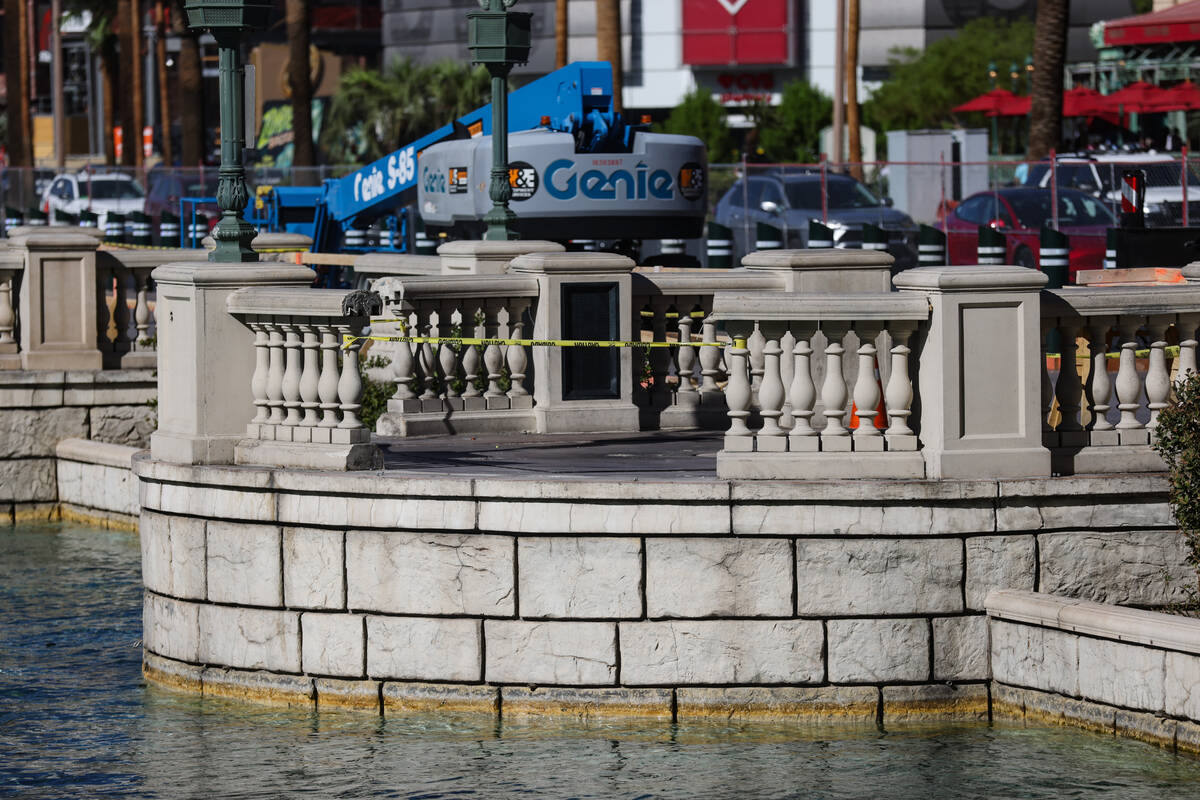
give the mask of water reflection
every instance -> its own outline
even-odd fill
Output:
[[[1132,800],[1197,794],[1200,762],[1146,746],[1072,730],[996,725],[893,730],[823,727],[511,721],[476,715],[383,718],[366,714],[270,709],[145,687],[140,677],[140,594],[137,536],[68,526],[41,526],[0,533],[0,793],[36,797],[126,796],[171,798],[344,797],[771,797],[1024,798],[1111,797]]]

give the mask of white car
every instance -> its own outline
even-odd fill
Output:
[[[1144,208],[1148,226],[1182,226],[1183,187],[1181,182],[1180,161],[1166,154],[1154,153],[1116,153],[1059,156],[1056,161],[1056,182],[1058,186],[1078,189],[1108,201],[1115,215],[1120,211],[1122,170],[1138,169],[1146,172]],[[1200,223],[1200,178],[1189,166],[1187,190],[1189,225]],[[1045,188],[1050,185],[1051,170],[1048,161],[1031,165],[1024,183]]]
[[[77,173],[66,173],[55,176],[43,194],[42,209],[52,217],[55,209],[75,216],[88,209],[99,217],[99,224],[102,229],[110,212],[124,214],[144,210],[145,192],[141,185],[130,176],[120,173],[97,173],[84,171]]]

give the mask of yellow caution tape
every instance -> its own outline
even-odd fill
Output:
[[[583,347],[648,349],[686,346],[691,347],[725,347],[729,343],[721,342],[663,342],[588,340],[556,340],[456,337],[390,336],[345,336],[343,340],[343,350],[358,341],[381,341],[426,344],[445,344],[467,346],[486,346],[490,345],[523,346]]]

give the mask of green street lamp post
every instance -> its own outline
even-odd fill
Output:
[[[257,232],[243,217],[249,198],[243,161],[243,149],[245,144],[244,69],[241,54],[242,37],[246,31],[265,28],[272,6],[268,3],[239,0],[192,0],[184,4],[189,28],[208,30],[216,40],[219,53],[219,82],[221,153],[217,199],[221,212],[221,218],[213,232],[216,245],[208,260],[215,262],[253,262],[259,260],[250,245]]]
[[[992,155],[999,155],[999,145],[998,122],[997,117],[993,115],[991,118],[991,149]],[[994,61],[988,63],[988,73],[990,88],[994,91],[997,87],[998,70]]]
[[[468,44],[473,63],[485,65],[492,78],[492,134],[493,158],[489,196],[494,204],[484,218],[487,228],[484,238],[488,240],[509,240],[517,237],[511,226],[517,217],[508,206],[512,193],[508,172],[508,137],[507,78],[514,65],[527,63],[531,44],[531,13],[508,11],[518,0],[477,0],[482,10],[468,12]]]

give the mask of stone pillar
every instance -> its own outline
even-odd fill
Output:
[[[518,256],[510,266],[511,273],[535,276],[540,286],[532,339],[630,340],[634,334],[630,275],[635,263],[631,259],[612,253],[541,253]],[[536,426],[539,433],[637,431],[640,414],[633,401],[632,357],[629,348],[568,348],[545,346],[532,348]]]
[[[43,229],[10,240],[10,250],[23,256],[25,262],[19,306],[22,369],[97,370],[102,368],[102,354],[98,348],[97,311],[96,251],[99,243],[95,237],[74,229]]]
[[[802,250],[773,250],[753,252],[742,258],[742,265],[750,270],[769,271],[779,274],[783,282],[782,289],[787,292],[808,293],[818,292],[833,293],[873,293],[892,291],[891,268],[895,258],[883,251],[835,249]]]
[[[441,272],[445,275],[486,274],[502,274],[507,271],[510,263],[519,256],[534,253],[560,253],[566,251],[562,245],[554,242],[535,240],[464,240],[448,242],[439,246],[436,250],[441,258]]]
[[[227,297],[237,289],[249,286],[286,286],[303,287],[311,285],[315,274],[306,267],[277,264],[226,264],[202,262],[164,264],[151,274],[157,285],[158,372],[159,376],[158,430],[151,436],[152,457],[157,460],[193,464],[233,464],[235,444],[243,437],[254,410],[251,382],[255,367],[254,333],[226,311]]]
[[[1013,266],[960,266],[913,268],[894,277],[899,291],[927,294],[931,307],[930,327],[920,349],[919,368],[920,435],[928,478],[992,478],[1050,476],[1050,453],[1042,444],[1041,394],[1040,293],[1048,278],[1041,272]]]

